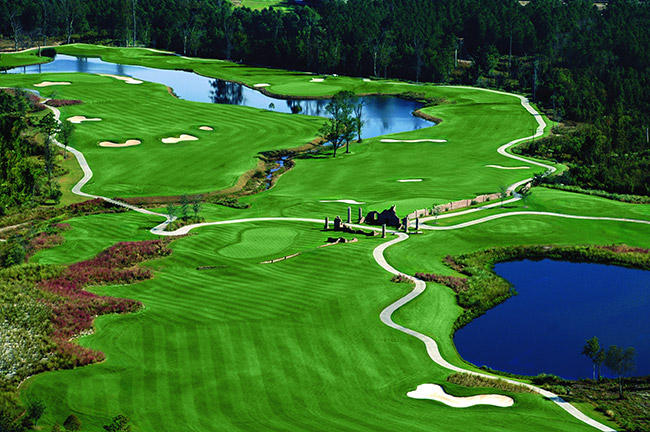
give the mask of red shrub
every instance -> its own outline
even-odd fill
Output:
[[[56,99],[55,99],[51,99],[45,103],[50,106],[55,107],[69,106],[74,105],[78,105],[83,104],[83,101],[79,100]]]
[[[102,252],[92,259],[70,265],[59,277],[44,280],[40,282],[39,288],[56,295],[59,299],[45,302],[53,309],[53,338],[57,345],[57,351],[74,365],[83,365],[104,359],[103,353],[96,352],[69,342],[69,339],[91,329],[94,317],[104,314],[134,312],[142,306],[138,301],[97,295],[84,290],[84,286],[108,284],[127,284],[153,277],[150,270],[134,266],[143,261],[169,255],[172,251],[167,248],[168,240],[153,240],[149,241],[119,243]]]

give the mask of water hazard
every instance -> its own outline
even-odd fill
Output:
[[[8,73],[50,73],[54,72],[75,73],[110,74],[128,76],[141,80],[159,83],[171,87],[176,95],[182,99],[207,103],[234,104],[287,113],[299,112],[308,115],[327,117],[325,109],[330,100],[286,100],[267,96],[258,91],[236,83],[207,77],[191,72],[150,68],[141,66],[124,65],[107,62],[97,58],[87,58],[62,55],[57,55],[54,61],[46,64],[20,67],[9,70]],[[433,126],[433,123],[412,115],[413,111],[423,106],[419,103],[394,97],[371,96],[366,98],[363,114],[364,123],[362,137],[367,138],[400,132],[410,131]],[[309,80],[309,75],[305,75],[305,79]]]
[[[650,309],[650,271],[595,264],[561,262],[548,260],[538,261],[527,260],[496,264],[495,272],[512,283],[519,294],[496,307],[458,331],[454,340],[459,353],[465,359],[479,366],[484,365],[500,370],[519,374],[534,375],[541,373],[552,373],[569,379],[590,378],[592,373],[592,361],[580,354],[587,338],[598,336],[601,346],[617,345],[624,348],[634,347],[637,353],[635,375],[650,375],[650,321],[647,314]]]

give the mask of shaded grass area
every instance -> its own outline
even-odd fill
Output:
[[[409,284],[391,284],[389,274],[381,271],[371,258],[371,251],[382,239],[365,237],[358,242],[317,249],[330,234],[308,224],[275,222],[205,228],[172,244],[174,255],[151,265],[162,269],[153,280],[134,285],[97,288],[98,293],[133,298],[144,303],[145,309],[136,315],[99,317],[96,334],[81,339],[82,345],[105,352],[107,359],[104,363],[70,371],[61,371],[37,376],[27,381],[21,396],[26,400],[42,397],[49,408],[42,424],[59,421],[71,411],[78,412],[87,428],[98,427],[103,419],[121,412],[132,418],[140,431],[185,430],[424,430],[464,430],[467,424],[486,424],[485,430],[528,430],[532,427],[548,430],[590,430],[565,414],[552,403],[533,395],[514,395],[516,406],[507,410],[483,407],[460,410],[430,401],[409,400],[404,394],[423,382],[444,382],[447,374],[430,362],[420,342],[380,324],[378,311],[409,291]],[[449,384],[449,392],[463,396],[483,391]],[[258,262],[302,251],[303,255],[270,265]],[[86,217],[83,222],[88,230],[99,222]],[[328,263],[328,272],[322,272],[323,263]]]

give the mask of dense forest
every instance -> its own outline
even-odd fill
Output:
[[[510,0],[325,0],[300,2],[288,10],[236,8],[226,0],[1,0],[0,33],[18,49],[25,44],[45,44],[52,35],[64,42],[95,42],[117,45],[144,45],[190,55],[223,58],[251,64],[359,76],[375,76],[501,88],[528,94],[555,120],[590,124],[589,128],[559,131],[572,136],[557,143],[553,137],[534,154],[554,155],[570,164],[576,172],[564,177],[566,181],[620,193],[649,193],[650,149],[646,128],[650,125],[650,54],[646,48],[650,41],[650,2],[643,0],[610,0],[603,9],[586,0],[533,0],[529,2]],[[630,161],[634,161],[634,175],[628,175]],[[560,157],[573,152],[577,155],[567,160]],[[614,183],[608,180],[614,172],[619,177]]]

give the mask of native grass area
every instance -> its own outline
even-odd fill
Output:
[[[169,244],[173,254],[141,265],[155,276],[135,284],[87,288],[94,293],[141,302],[144,308],[133,314],[96,317],[93,334],[76,339],[80,345],[105,354],[102,363],[36,375],[21,385],[20,398],[25,403],[40,399],[48,408],[39,424],[49,427],[75,412],[87,430],[97,430],[116,414],[127,414],[139,431],[216,430],[468,430],[480,423],[482,430],[594,430],[539,395],[457,385],[445,380],[452,372],[431,361],[422,343],[381,323],[379,312],[411,290],[412,284],[391,283],[391,276],[373,259],[373,250],[387,240],[344,233],[360,241],[321,247],[332,234],[320,222],[273,220],[200,227]],[[172,56],[147,50],[72,45],[56,49],[60,53],[101,57],[107,61],[168,69],[180,68],[253,86],[264,82],[269,93],[300,97],[325,97],[345,89],[361,94],[398,94],[416,90],[426,96],[447,101],[422,111],[443,121],[434,127],[389,136],[397,141],[435,139],[447,142],[382,142],[380,136],[351,144],[351,152],[332,159],[327,149],[300,159],[267,190],[238,198],[248,209],[205,203],[200,214],[205,222],[258,218],[346,218],[348,203],[320,201],[355,200],[366,212],[396,205],[400,216],[422,208],[495,192],[545,169],[500,155],[496,149],[510,141],[531,135],[538,123],[514,96],[480,90],[327,76],[322,83],[303,73],[249,67],[226,62]],[[0,86],[38,89],[44,97],[55,91],[58,98],[83,100],[83,105],[61,107],[62,119],[78,116],[102,120],[79,122],[71,146],[83,152],[94,174],[82,191],[109,197],[156,197],[233,190],[244,174],[257,168],[257,153],[301,147],[317,138],[323,119],[236,106],[190,102],[174,98],[165,86],[144,82],[135,86],[106,76],[78,74],[0,75]],[[448,228],[488,216],[511,215],[458,229],[426,230],[386,250],[387,263],[404,273],[428,272],[459,276],[443,263],[445,256],[470,253],[491,247],[539,244],[623,244],[648,249],[648,225],[620,221],[565,219],[540,212],[650,221],[650,207],[538,187],[524,205],[521,200],[473,213],[427,221],[429,228]],[[164,220],[131,211],[69,218],[63,244],[37,252],[30,262],[45,265],[65,265],[90,259],[118,242],[157,239],[149,230]],[[463,313],[451,288],[430,282],[423,294],[394,313],[394,322],[433,337],[446,361],[474,372],[480,369],[461,360],[451,340],[454,322]],[[454,396],[500,393],[515,399],[512,407],[479,406],[461,409],[405,396],[422,383],[437,383]],[[28,53],[1,57],[3,67],[39,59]],[[615,428],[603,415],[584,404],[585,413]],[[141,143],[123,148],[100,146],[101,142],[125,143],[135,139]],[[185,134],[199,139],[169,143],[161,140]],[[71,165],[68,189],[83,175]],[[45,81],[67,82],[71,85],[33,87]],[[270,264],[261,262],[300,253],[293,258]],[[485,165],[530,169],[496,169]]]

